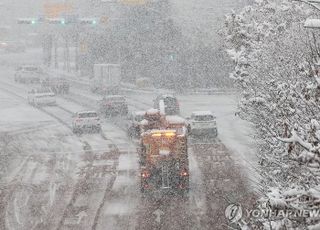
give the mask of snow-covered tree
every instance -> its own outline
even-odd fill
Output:
[[[226,41],[227,51],[235,64],[235,68],[231,75],[241,89],[242,97],[239,105],[241,117],[250,121],[255,125],[259,146],[260,167],[263,180],[261,183],[264,189],[265,196],[261,199],[262,207],[276,210],[281,208],[294,210],[319,208],[320,202],[318,202],[320,191],[319,183],[320,175],[320,116],[319,109],[320,83],[318,73],[320,54],[317,32],[309,30],[303,27],[303,23],[307,17],[316,17],[316,13],[310,8],[299,3],[286,0],[256,0],[253,4],[245,8],[238,15],[234,12],[226,16]],[[319,219],[306,217],[295,219],[260,219],[266,229],[280,229],[286,227],[295,227],[299,229],[319,223]]]

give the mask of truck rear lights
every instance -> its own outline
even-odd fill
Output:
[[[180,189],[185,189],[187,187],[185,185],[181,184],[179,186]]]
[[[180,172],[180,176],[185,177],[189,175],[187,170],[183,170]]]
[[[150,173],[147,171],[143,171],[141,174],[142,178],[146,178],[150,177]]]

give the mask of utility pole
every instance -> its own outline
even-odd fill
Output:
[[[79,71],[79,44],[80,46],[79,37],[79,33],[77,29],[76,35],[76,39],[75,44],[76,42],[75,51],[75,70],[77,74]]]
[[[58,37],[56,36],[54,36],[54,61],[56,70],[58,67],[59,69],[58,58]]]

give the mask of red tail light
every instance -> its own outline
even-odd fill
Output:
[[[150,177],[150,172],[149,172],[145,170],[145,172],[144,170],[141,174],[142,178],[146,178]]]
[[[180,176],[184,177],[189,175],[187,170],[183,170],[180,172]]]
[[[181,184],[179,186],[180,189],[185,189],[187,187],[185,185]]]

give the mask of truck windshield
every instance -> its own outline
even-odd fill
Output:
[[[202,115],[200,116],[195,116],[195,121],[209,121],[214,120],[214,117],[211,115]]]

